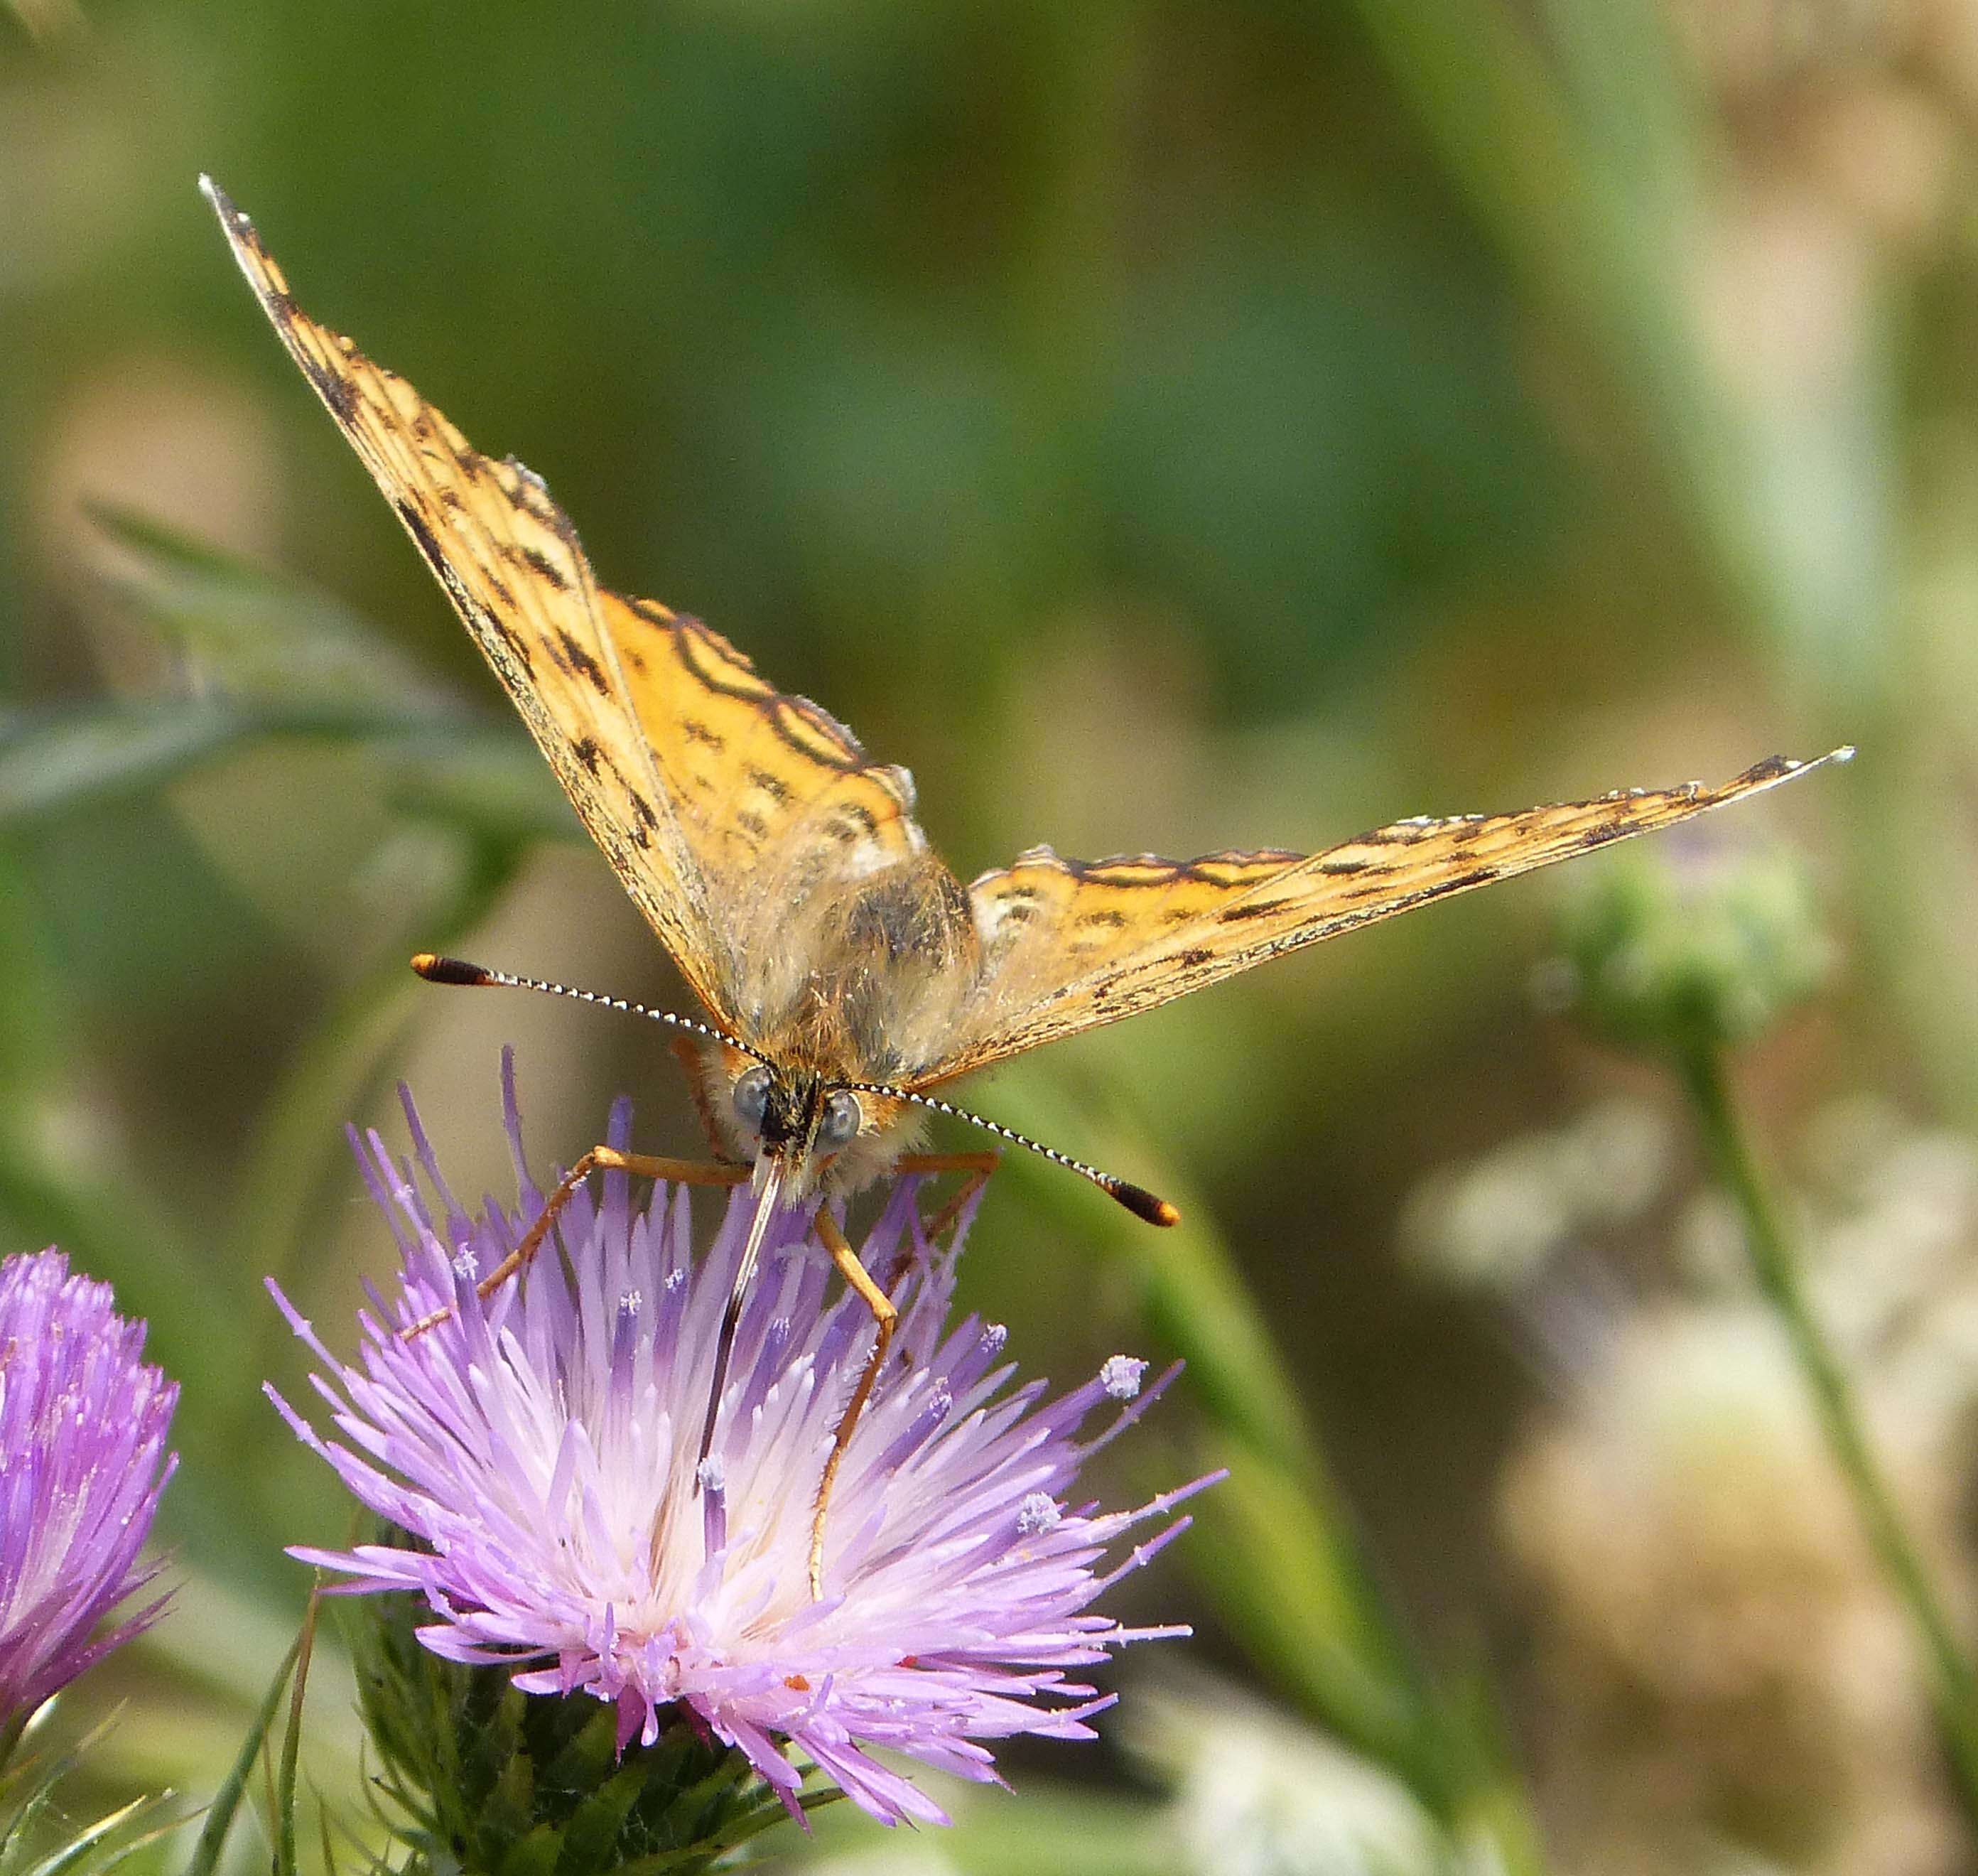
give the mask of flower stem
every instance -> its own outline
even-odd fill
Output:
[[[1889,1582],[1907,1609],[1925,1654],[1942,1739],[1968,1821],[1978,1827],[1978,1678],[1871,1449],[1851,1381],[1813,1314],[1801,1281],[1799,1266],[1739,1122],[1728,1089],[1721,1050],[1706,1044],[1682,1052],[1678,1063],[1709,1151],[1742,1216],[1745,1240],[1757,1282],[1784,1332],[1813,1400],[1831,1452],[1853,1497],[1864,1530]]]
[[[4,1772],[32,1716],[31,1710],[23,1709],[12,1715],[0,1726],[0,1772]]]

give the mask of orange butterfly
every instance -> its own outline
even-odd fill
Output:
[[[958,1115],[1071,1167],[1153,1223],[1176,1223],[1175,1208],[1141,1189],[951,1107],[931,1090],[1035,1046],[1136,1014],[1341,931],[1687,818],[1819,766],[1774,757],[1721,786],[1629,792],[1520,813],[1400,821],[1317,853],[1228,851],[1179,862],[1146,855],[1080,863],[1039,846],[964,888],[926,842],[905,770],[872,763],[849,732],[812,703],[776,691],[726,640],[693,619],[600,587],[571,523],[532,471],[482,455],[411,385],[302,313],[248,218],[202,177],[237,260],[282,339],[399,516],[516,706],[588,829],[713,1020],[639,1010],[674,1027],[710,1137],[731,1163],[710,1167],[595,1149],[580,1158],[493,1285],[528,1259],[574,1186],[598,1166],[717,1183],[754,1177],[760,1198],[730,1322],[767,1219],[777,1203],[853,1190],[893,1168],[980,1168],[985,1155],[902,1156],[916,1108]],[[812,1560],[819,1581],[823,1500],[890,1337],[892,1309],[823,1212],[817,1226],[880,1323],[876,1348],[826,1471]],[[414,965],[435,981],[533,987],[627,1009],[640,1007],[427,955]]]

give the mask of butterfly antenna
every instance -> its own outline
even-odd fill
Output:
[[[1070,1156],[1001,1123],[940,1099],[882,1084],[842,1084],[853,1091],[888,1097],[968,1123],[1083,1176],[1145,1222],[1165,1228],[1179,1223],[1182,1214],[1176,1206],[1143,1188]]]
[[[655,1009],[637,1002],[570,986],[486,968],[455,958],[421,952],[410,961],[412,970],[427,981],[449,985],[522,988],[578,1001],[623,1013],[630,1013],[721,1043],[765,1064],[768,1057],[715,1025],[676,1013]]]

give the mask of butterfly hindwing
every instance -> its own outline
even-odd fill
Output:
[[[739,935],[728,1021],[746,1041],[848,1080],[888,1079],[933,1058],[947,1044],[953,1009],[972,978],[975,937],[967,899],[913,819],[914,786],[905,769],[872,763],[851,732],[810,701],[777,691],[719,634],[653,603],[605,594],[604,618],[627,669],[628,693],[642,728],[660,755],[680,826],[729,928]]]
[[[733,905],[771,891],[787,899],[801,881],[833,870],[871,874],[925,849],[925,839],[912,819],[913,784],[904,769],[872,763],[852,733],[809,700],[779,692],[724,638],[697,620],[651,601],[603,595],[604,627],[623,660],[628,700],[643,732],[662,760],[679,819],[703,872],[723,882],[723,898]]]
[[[1288,952],[1360,926],[1690,817],[1775,785],[1818,765],[1774,757],[1720,786],[1630,791],[1517,813],[1398,822],[1309,856],[1282,852],[1219,853],[1182,862],[1146,855],[1087,864],[1067,860],[1043,848],[976,880],[968,889],[984,949],[983,980],[962,1016],[954,1049],[921,1085],[967,1073],[1042,1044],[1147,1010]]]

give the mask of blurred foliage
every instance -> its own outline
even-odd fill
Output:
[[[16,1722],[8,1728],[0,1759],[0,1870],[7,1876],[105,1876],[172,1829],[173,1794],[165,1792],[132,1798],[103,1816],[78,1818],[64,1813],[63,1785],[108,1735],[114,1719],[104,1720],[50,1762],[22,1740],[23,1729]]]
[[[142,1785],[211,1792],[246,1732],[306,1593],[284,1543],[337,1540],[348,1516],[260,1398],[299,1377],[260,1278],[336,1325],[390,1253],[365,1226],[339,1135],[408,1075],[464,1186],[505,1180],[492,1083],[498,1041],[516,1040],[534,1153],[573,1157],[612,1093],[632,1087],[653,1151],[694,1137],[670,1060],[596,1014],[419,986],[405,956],[442,948],[664,1004],[685,994],[534,758],[423,567],[256,313],[192,185],[208,169],[254,214],[306,306],[422,386],[481,445],[543,471],[610,583],[696,611],[918,776],[925,823],[964,876],[1043,838],[1073,853],[1318,842],[1407,813],[1517,806],[1861,743],[1862,760],[1738,811],[1725,836],[1798,830],[1849,951],[1842,1001],[1760,1045],[1744,1073],[1767,1133],[1837,1086],[1889,1086],[1965,1128],[1978,1123],[1977,796],[1977,228],[1967,209],[1978,81],[1975,0],[1711,8],[1701,0],[1459,0],[1447,7],[1041,0],[619,0],[576,9],[143,0],[12,0],[0,22],[0,1249],[57,1239],[152,1324],[154,1353],[184,1384],[181,1471],[166,1504],[181,1607],[88,1695],[131,1705],[94,1770],[105,1810]],[[1122,1345],[1193,1363],[1192,1448],[1237,1473],[1132,1604],[1199,1626],[1198,1652],[1404,1782],[1439,1821],[1518,1858],[1520,1759],[1555,1823],[1573,1808],[1490,1506],[1535,1383],[1485,1301],[1443,1293],[1392,1256],[1407,1195],[1427,1173],[1636,1084],[1530,1005],[1546,887],[1484,895],[1057,1051],[971,1093],[985,1110],[1186,1199],[1181,1232],[1142,1234],[1044,1166],[1009,1167],[990,1199],[964,1283],[1037,1372],[1078,1372]],[[961,1868],[1152,1869],[1180,1852],[1149,1771],[1067,1751],[1013,1755],[1017,1802],[975,1801],[940,1853]],[[302,1777],[330,1791],[356,1771],[349,1664],[325,1638]]]

